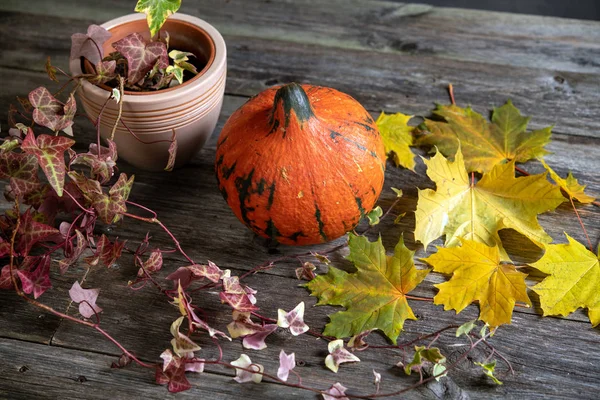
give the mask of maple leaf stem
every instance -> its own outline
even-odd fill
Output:
[[[450,98],[451,104],[454,105],[456,104],[454,95],[453,86],[451,83],[449,84],[448,85],[448,91]]]
[[[432,302],[433,300],[433,298],[420,297],[416,296],[404,295],[407,299],[421,301],[425,301]]]
[[[587,231],[583,222],[575,205],[572,196],[569,196],[569,199],[580,225],[587,240],[589,246],[589,250],[593,253],[594,251],[593,246]]]
[[[515,165],[514,167],[516,171],[517,171],[521,174],[525,176],[529,176],[530,174],[526,171]]]

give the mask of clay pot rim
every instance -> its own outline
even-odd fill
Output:
[[[223,38],[217,29],[202,19],[189,15],[181,13],[177,13],[169,16],[169,20],[174,21],[181,22],[200,31],[208,37],[212,43],[210,56],[206,66],[194,77],[180,85],[174,87],[151,92],[144,92],[124,91],[123,101],[138,103],[152,103],[164,101],[169,101],[173,96],[173,92],[178,91],[177,95],[181,96],[195,90],[214,75],[218,73],[226,61],[226,46]],[[145,20],[145,14],[134,13],[110,20],[100,25],[108,30],[118,26],[140,20]],[[82,80],[82,85],[85,90],[95,91],[97,95],[106,95],[109,91],[97,85],[95,85],[85,80]],[[79,59],[71,59],[69,64],[71,72],[75,75],[82,75],[81,63]]]

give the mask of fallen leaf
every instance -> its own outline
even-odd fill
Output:
[[[331,322],[327,324],[324,334],[339,337],[353,336],[369,329],[380,329],[395,344],[406,319],[417,320],[407,301],[406,295],[416,287],[428,274],[430,270],[418,270],[414,267],[413,256],[414,252],[406,248],[402,236],[396,246],[394,256],[387,256],[380,237],[376,242],[371,242],[365,237],[349,234],[350,254],[347,258],[354,263],[357,272],[349,273],[330,266],[327,275],[320,275],[306,285],[313,295],[319,298],[318,305],[340,305],[348,308],[330,316]]]
[[[565,200],[559,189],[548,182],[545,174],[515,178],[514,161],[504,164],[498,164],[474,185],[470,181],[464,163],[460,148],[456,154],[454,162],[449,162],[440,152],[428,160],[424,160],[427,167],[427,174],[436,184],[437,190],[426,189],[419,191],[416,216],[415,239],[421,242],[426,249],[430,242],[441,236],[446,235],[445,246],[450,247],[458,245],[460,237],[486,244],[491,247],[498,246],[503,260],[508,259],[498,235],[500,229],[511,228],[523,234],[539,246],[552,240],[537,222],[537,214],[554,209]]]
[[[567,316],[578,308],[588,308],[588,316],[594,328],[600,324],[600,268],[600,246],[597,256],[580,243],[567,235],[568,244],[545,245],[545,254],[541,259],[529,265],[548,275],[540,284],[534,285],[533,289],[539,296],[544,316],[549,315],[558,315]]]
[[[585,204],[594,202],[595,198],[588,195],[584,192],[586,185],[580,185],[576,178],[575,178],[570,171],[566,179],[561,178],[553,169],[549,167],[543,159],[540,159],[540,161],[545,168],[549,173],[551,177],[556,183],[569,197],[577,200],[581,203]]]
[[[391,157],[396,166],[402,166],[413,171],[416,164],[414,158],[414,153],[409,149],[413,144],[413,132],[416,127],[409,126],[408,122],[412,117],[401,113],[391,114],[386,114],[382,111],[376,122],[378,128],[384,143],[386,153],[394,152]]]
[[[473,301],[479,301],[480,313],[479,319],[487,323],[492,327],[510,323],[516,301],[532,306],[527,294],[527,287],[525,283],[526,274],[516,270],[514,265],[500,263],[500,253],[497,246],[492,247],[473,241],[461,239],[461,247],[447,248],[438,248],[438,252],[422,260],[433,266],[434,271],[446,274],[452,274],[451,280],[434,286],[440,290],[434,297],[434,305],[444,305],[444,310],[454,309],[458,313],[468,306]]]
[[[463,108],[453,105],[448,106],[438,105],[432,114],[444,120],[440,121],[426,119],[424,123],[425,130],[429,133],[418,138],[417,145],[436,146],[442,154],[448,157],[454,155],[460,147],[464,156],[467,171],[487,172],[492,170],[497,164],[501,164],[511,161],[522,163],[535,158],[541,157],[548,153],[543,147],[550,142],[551,127],[529,132],[525,131],[530,118],[521,116],[510,100],[504,106],[494,109],[491,123],[469,107]]]

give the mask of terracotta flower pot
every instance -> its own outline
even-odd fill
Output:
[[[124,91],[122,118],[125,124],[144,142],[164,141],[159,143],[144,144],[131,135],[123,125],[119,124],[114,139],[117,145],[119,156],[134,166],[148,170],[163,170],[167,164],[169,142],[175,130],[178,144],[176,167],[183,165],[200,150],[215,128],[222,105],[226,78],[226,45],[220,33],[208,23],[193,16],[178,13],[169,17],[161,30],[170,33],[170,49],[192,52],[200,62],[207,64],[196,76],[180,85],[166,89],[150,92],[138,92]],[[102,24],[113,35],[103,46],[105,56],[114,50],[111,44],[134,32],[138,32],[149,40],[149,33],[144,14],[129,14]],[[110,92],[84,80],[78,93],[84,108],[89,117],[96,119]],[[101,136],[106,139],[110,136],[118,111],[117,102],[110,100],[103,112],[100,127]],[[77,76],[82,73],[81,60],[70,60],[70,72]]]

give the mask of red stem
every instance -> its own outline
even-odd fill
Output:
[[[587,240],[589,248],[592,253],[594,252],[593,246],[587,231],[584,224],[574,203],[572,196],[569,195],[569,199],[580,225]]]
[[[456,104],[454,95],[453,86],[451,83],[449,84],[448,85],[448,91],[450,98],[452,106]]]

